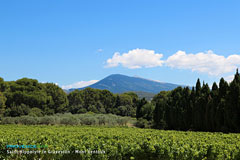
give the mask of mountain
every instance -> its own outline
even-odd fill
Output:
[[[172,90],[181,85],[160,82],[137,77],[132,77],[124,75],[118,74],[113,74],[99,81],[98,82],[87,87],[93,88],[100,89],[106,89],[114,93],[122,93],[132,91],[139,92],[158,93],[161,91],[165,91]],[[77,89],[82,89],[87,88],[85,87],[83,88],[79,88]],[[71,89],[68,91],[72,91],[75,89]]]
[[[146,100],[151,101],[152,99],[156,94],[156,93],[145,92],[141,91],[132,91],[137,94],[140,99],[145,98]]]

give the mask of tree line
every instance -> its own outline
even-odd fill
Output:
[[[122,116],[127,116],[136,117],[136,110],[138,103],[138,97],[135,93],[131,92],[120,94],[114,94],[107,90],[102,90],[90,88],[87,88],[83,90],[76,90],[68,94],[64,92],[61,88],[53,83],[40,83],[34,79],[23,78],[16,81],[12,81],[8,82],[0,78],[0,117],[15,117],[27,115],[34,116],[38,116],[51,115],[59,113],[68,113],[77,114],[89,112],[106,114],[114,114]]]
[[[67,113],[78,114],[90,112],[105,114],[113,114],[123,116],[137,117],[137,126],[144,128],[150,127],[158,129],[181,130],[210,131],[233,132],[240,132],[240,76],[237,69],[237,71],[232,82],[228,83],[222,77],[218,85],[214,82],[211,88],[205,83],[201,84],[200,80],[198,79],[195,86],[191,88],[187,87],[179,87],[171,91],[162,91],[153,97],[152,101],[148,101],[144,98],[140,99],[135,93],[131,92],[120,94],[114,94],[107,90],[103,90],[88,88],[81,90],[76,90],[68,94],[63,91],[60,87],[52,83],[40,83],[36,80],[32,79],[24,78],[14,81],[7,82],[0,78],[0,117],[17,117],[26,115],[33,116],[38,116],[51,115],[59,113]]]
[[[181,130],[211,131],[232,132],[240,132],[240,76],[237,69],[237,71],[232,82],[228,83],[222,78],[221,78],[218,86],[214,81],[211,90],[208,85],[209,84],[203,83],[202,86],[198,78],[195,88],[194,86],[191,90],[187,87],[183,88],[179,87],[169,92],[161,92],[155,96],[152,102],[155,103],[155,107],[153,119],[153,126],[160,129]]]

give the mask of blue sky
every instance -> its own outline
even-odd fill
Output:
[[[15,80],[25,77],[37,79],[41,82],[53,82],[66,87],[87,84],[92,80],[99,80],[111,74],[119,73],[131,76],[135,75],[150,79],[179,84],[194,85],[198,77],[210,84],[222,77],[230,80],[236,69],[240,64],[240,14],[239,10],[240,2],[231,0],[225,1],[214,0],[210,1],[205,0],[197,1],[183,1],[131,0],[111,1],[91,0],[87,1],[67,0],[9,0],[0,2],[0,74],[6,81]]]

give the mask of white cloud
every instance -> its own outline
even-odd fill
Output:
[[[191,69],[192,71],[196,71],[209,74],[209,75],[216,76],[226,73],[233,72],[236,68],[240,66],[240,55],[231,55],[225,58],[224,56],[218,55],[214,53],[211,51],[207,51],[206,53],[202,52],[195,54],[188,54],[187,55],[185,51],[178,51],[167,59],[165,62],[166,65],[172,67],[172,68],[187,69]]]
[[[124,67],[132,69],[141,68],[143,67],[148,68],[153,67],[162,66],[163,62],[164,61],[160,60],[163,56],[162,54],[155,53],[155,51],[154,50],[140,49],[133,49],[135,50],[131,50],[127,53],[123,53],[122,56],[119,52],[115,52],[112,58],[111,58],[106,61],[107,65],[104,67],[116,67],[120,64]]]
[[[229,76],[223,78],[229,83],[232,82],[233,78],[234,80],[234,75],[231,75]]]
[[[89,81],[82,81],[78,82],[68,85],[62,86],[63,89],[80,88],[85,87],[95,83],[99,81],[100,80],[91,80]]]
[[[179,51],[174,54],[170,56],[165,60],[161,60],[164,54],[155,53],[155,50],[139,49],[129,50],[128,53],[119,54],[119,52],[115,52],[112,58],[108,59],[105,67],[116,67],[120,65],[124,67],[132,69],[141,68],[145,67],[146,68],[164,66],[181,69],[187,69],[198,72],[205,73],[212,76],[217,76],[222,75],[226,73],[234,72],[236,68],[240,68],[240,55],[234,54],[227,57],[220,55],[215,54],[214,52],[210,50],[206,52],[202,52],[194,54],[190,53],[188,54],[184,51]]]

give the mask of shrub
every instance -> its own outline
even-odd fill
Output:
[[[83,125],[96,125],[100,122],[97,121],[99,120],[93,117],[85,117],[80,119]]]
[[[129,117],[121,117],[116,115],[108,114],[97,114],[90,112],[87,114],[73,114],[69,113],[61,114],[57,114],[50,116],[45,115],[44,117],[36,117],[36,114],[33,114],[33,116],[27,115],[29,116],[13,117],[4,117],[1,122],[1,124],[19,124],[34,125],[38,124],[51,125],[59,124],[68,125],[107,125],[111,126],[118,125],[126,125],[129,120],[130,120]]]
[[[18,124],[32,125],[36,125],[39,124],[39,119],[36,117],[27,116],[24,116],[16,118],[18,119]]]
[[[27,115],[35,117],[39,117],[43,116],[42,110],[38,108],[35,107],[31,109],[29,114]]]
[[[80,124],[80,120],[75,117],[71,116],[68,116],[60,118],[60,124],[69,125],[76,125]]]
[[[15,124],[15,119],[11,117],[6,117],[2,118],[1,124]]]
[[[136,127],[143,128],[148,128],[149,126],[149,124],[147,123],[149,123],[146,119],[140,118],[137,120]]]
[[[43,116],[45,117],[41,117],[40,122],[40,124],[50,125],[59,124],[59,118],[52,116]]]

